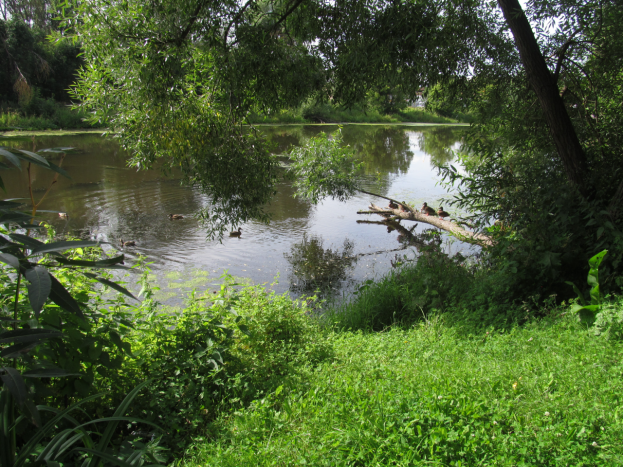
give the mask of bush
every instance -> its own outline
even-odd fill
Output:
[[[117,371],[104,373],[92,383],[98,391],[106,391],[110,394],[106,401],[95,402],[113,406],[126,392],[140,381],[151,379],[152,383],[143,390],[143,396],[134,401],[131,414],[165,427],[163,443],[176,452],[184,449],[190,438],[204,432],[219,415],[233,408],[240,408],[299,374],[304,367],[317,364],[331,355],[331,345],[316,321],[307,316],[307,306],[284,295],[267,294],[261,287],[244,287],[238,290],[229,277],[218,293],[203,297],[192,295],[183,310],[173,310],[162,307],[152,300],[149,284],[143,279],[144,302],[134,311],[131,328],[123,339],[133,345]],[[91,407],[98,415],[106,410],[105,405]]]
[[[596,335],[603,335],[612,340],[623,340],[623,300],[620,298],[613,302],[602,304],[601,310],[597,315],[594,325],[594,331]]]

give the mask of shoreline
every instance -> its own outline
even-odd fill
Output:
[[[344,126],[348,125],[363,126],[385,126],[428,127],[438,126],[457,127],[469,127],[470,123],[429,123],[407,122],[393,122],[389,123],[385,122],[374,123],[344,122],[338,122],[334,123],[261,123],[253,124],[252,126],[262,127],[281,126]],[[101,134],[111,131],[105,127],[100,129],[51,130],[13,130],[0,133],[0,138],[32,137],[33,136],[68,136],[86,134]],[[249,123],[243,126],[251,126]]]

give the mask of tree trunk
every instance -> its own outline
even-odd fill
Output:
[[[586,191],[585,182],[585,175],[588,167],[587,160],[557,87],[556,83],[548,68],[527,18],[517,0],[498,0],[498,3],[511,30],[530,83],[536,94],[544,114],[558,153],[563,162],[567,177],[584,195]]]

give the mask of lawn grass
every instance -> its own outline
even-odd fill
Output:
[[[380,332],[336,332],[331,339],[335,357],[319,366],[304,368],[306,383],[287,384],[243,410],[221,416],[211,436],[197,439],[180,466],[293,466],[304,465],[331,466],[353,465],[364,466],[415,465],[584,466],[623,465],[622,341],[595,335],[565,309],[555,309],[547,317],[503,330],[476,331],[442,315],[431,318],[407,329],[392,327]],[[622,300],[613,306],[623,308]]]

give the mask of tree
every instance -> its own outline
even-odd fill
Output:
[[[615,172],[622,155],[617,146],[621,111],[611,96],[619,89],[623,46],[615,31],[623,8],[613,0],[535,0],[528,5],[527,17],[516,0],[499,0],[498,5],[478,0],[326,0],[233,1],[199,0],[166,1],[147,5],[136,0],[120,3],[92,0],[79,4],[67,23],[84,45],[87,64],[74,93],[99,121],[110,125],[133,155],[132,165],[146,168],[162,157],[166,167],[181,166],[187,182],[200,187],[212,203],[203,215],[212,234],[252,218],[268,219],[261,207],[272,197],[278,167],[258,133],[241,128],[250,109],[276,110],[298,105],[311,96],[348,105],[363,100],[372,89],[398,88],[408,97],[414,97],[421,88],[439,83],[457,90],[462,104],[471,106],[481,118],[470,139],[472,154],[495,162],[494,173],[508,173],[503,183],[485,177],[489,185],[470,184],[469,206],[487,216],[500,217],[520,231],[527,222],[536,233],[543,228],[531,211],[548,212],[557,197],[567,199],[564,218],[575,212],[589,213],[594,223],[573,236],[577,249],[590,247],[588,238],[610,232],[609,242],[614,240],[623,185]],[[539,176],[552,196],[540,198],[535,209],[518,198],[512,206],[507,205],[510,187],[500,188],[501,184],[530,181]],[[531,158],[538,158],[537,170],[529,167]],[[556,257],[564,242],[549,252]],[[494,122],[506,131],[490,131]],[[504,168],[512,157],[515,169]]]

